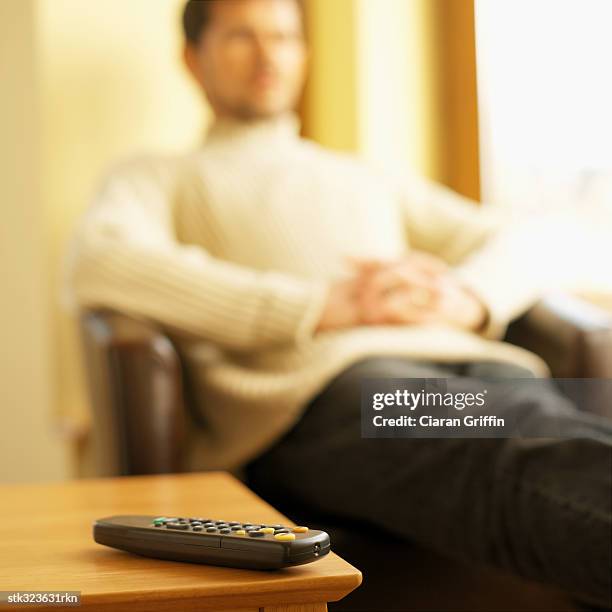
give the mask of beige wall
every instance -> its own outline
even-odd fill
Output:
[[[89,414],[83,380],[76,323],[62,311],[59,301],[61,259],[73,224],[85,207],[101,174],[109,164],[133,154],[177,151],[193,145],[201,138],[203,129],[203,106],[198,94],[185,76],[180,61],[181,46],[179,24],[181,0],[108,0],[101,2],[84,2],[80,0],[39,0],[38,20],[40,44],[41,80],[44,137],[43,141],[46,223],[50,244],[51,301],[53,305],[56,347],[55,378],[58,383],[53,403],[55,411],[70,432],[87,420]]]
[[[0,436],[0,479],[23,480],[61,478],[73,474],[69,439],[88,415],[87,399],[82,382],[79,346],[74,323],[60,307],[61,263],[67,240],[77,217],[84,209],[101,174],[112,161],[142,152],[167,152],[191,146],[200,139],[207,116],[200,97],[183,74],[180,62],[179,0],[108,0],[88,3],[81,0],[1,0],[0,7],[2,94],[0,101],[1,139],[0,144],[2,211],[1,265],[3,284],[0,317],[3,343],[0,361],[0,396],[4,413]]]
[[[58,385],[54,403],[55,410],[71,432],[87,420],[89,414],[83,380],[76,324],[58,305],[61,262],[67,240],[75,220],[85,207],[100,175],[109,164],[132,154],[175,151],[194,145],[202,134],[202,106],[198,95],[183,74],[180,62],[179,0],[108,0],[92,3],[79,0],[39,0],[39,22],[41,46],[44,141],[44,176],[47,225],[50,236],[50,254],[57,351],[55,374]]]
[[[40,86],[35,43],[35,2],[31,0],[1,0],[0,7],[0,79],[2,90],[0,97],[0,278],[2,283],[0,305],[0,482],[12,481],[60,479],[65,476],[67,467],[65,450],[53,430],[49,408],[52,386],[51,362],[52,354],[49,333],[50,312],[47,285],[47,264],[48,247],[44,217],[40,178],[41,163],[39,130]]]

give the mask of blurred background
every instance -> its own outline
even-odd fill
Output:
[[[377,163],[410,167],[477,200],[515,208],[518,214],[564,208],[587,213],[612,235],[612,84],[610,80],[612,4],[607,0],[307,0],[308,26],[312,52],[311,78],[300,111],[305,135],[333,148],[354,151]],[[4,0],[0,1],[0,203],[0,273],[2,277],[0,373],[0,481],[57,480],[76,476],[79,456],[90,437],[91,417],[84,383],[78,329],[61,304],[61,265],[68,237],[108,164],[139,152],[181,152],[200,142],[210,116],[182,67],[179,18],[183,0]]]

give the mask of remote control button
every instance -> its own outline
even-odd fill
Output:
[[[309,529],[308,527],[302,526],[295,526],[297,527],[293,527],[291,531],[295,533],[304,533],[308,531]]]
[[[296,537],[294,533],[278,533],[274,535],[275,540],[286,541],[295,540]]]
[[[242,525],[241,524],[241,523],[236,521],[232,521],[227,524],[231,527],[238,526]]]
[[[217,520],[219,521],[215,521],[215,524],[219,525],[223,525],[227,524],[227,522],[222,520]]]
[[[161,527],[165,524],[163,523],[154,523],[154,526],[157,527]]]
[[[262,537],[265,535],[262,531],[256,530],[252,530],[247,532],[250,537]]]
[[[217,528],[213,527],[208,527],[206,530],[207,532],[212,533],[217,531]]]
[[[281,528],[283,529],[276,529],[274,530],[274,534],[283,533],[289,533],[289,530],[285,528]]]
[[[202,526],[199,526],[197,525],[192,527],[193,531],[202,531]]]
[[[185,523],[167,523],[166,526],[167,528],[172,529],[185,530],[189,529],[189,525]]]
[[[239,523],[238,525],[231,526],[230,529],[233,531],[242,530],[242,528]]]
[[[247,534],[246,530],[240,529],[233,532],[234,535],[243,536]]]
[[[231,532],[232,531],[228,528],[223,528],[218,531],[222,534],[230,534]]]
[[[254,525],[249,523],[244,523],[242,524],[243,528],[247,529],[248,528],[254,527]]]
[[[270,527],[265,527],[258,530],[262,533],[267,534],[273,534],[274,532],[274,528]]]

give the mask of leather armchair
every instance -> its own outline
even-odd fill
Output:
[[[103,470],[109,474],[137,474],[175,472],[187,469],[183,449],[190,420],[189,402],[180,358],[171,341],[155,324],[110,311],[89,311],[83,313],[81,320],[82,334],[91,404],[93,409],[94,433],[100,453],[104,458]],[[551,296],[538,304],[509,327],[506,340],[528,349],[541,356],[548,363],[554,377],[563,378],[612,378],[612,317],[599,309],[570,296]]]
[[[191,433],[199,427],[196,417],[192,414],[180,356],[170,340],[155,324],[107,311],[83,312],[81,323],[93,417],[93,438],[101,476],[178,472],[193,469],[188,463],[186,451]],[[445,600],[439,598],[441,571],[447,576],[463,576],[460,580],[453,578],[447,594],[454,603],[448,609],[524,609],[574,609],[559,593],[481,568],[470,568],[416,549],[407,557],[406,548],[388,542],[383,546],[362,535],[359,526],[338,525],[328,517],[321,517],[286,500],[279,506],[279,500],[274,500],[275,505],[294,520],[323,528],[331,533],[337,551],[370,575],[370,579],[350,597],[333,609],[386,610],[406,610],[406,604],[384,586],[396,580],[390,575],[380,577],[380,566],[389,567],[389,559],[397,559],[400,567],[410,562],[416,570],[419,588],[412,594],[413,609],[441,610]],[[551,296],[538,304],[525,315],[510,325],[506,340],[533,351],[547,361],[554,377],[593,377],[612,378],[612,315],[570,296]],[[400,590],[407,587],[400,577]]]
[[[88,386],[93,415],[92,439],[99,475],[130,475],[180,472],[184,470],[183,451],[186,436],[187,418],[181,362],[173,344],[154,324],[109,311],[85,311],[80,319]]]

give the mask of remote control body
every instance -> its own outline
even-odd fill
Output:
[[[93,537],[97,543],[145,556],[169,560],[252,569],[276,569],[311,563],[330,553],[330,536],[325,532],[304,527],[288,527],[281,525],[254,524],[203,518],[157,517],[145,515],[121,515],[107,517],[96,520],[93,526]]]

